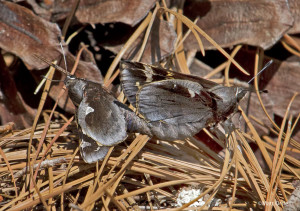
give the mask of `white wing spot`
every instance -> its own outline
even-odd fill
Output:
[[[188,88],[189,93],[191,97],[191,98],[195,97],[195,92],[189,89]]]
[[[83,141],[81,143],[81,147],[84,148],[92,145],[91,144],[91,143]]]
[[[88,115],[90,113],[94,112],[94,109],[91,107],[87,106],[86,113],[84,114]]]

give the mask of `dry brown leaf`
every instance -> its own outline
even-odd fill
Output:
[[[288,2],[290,10],[290,12],[291,12],[294,19],[293,27],[290,29],[288,31],[289,34],[295,34],[300,32],[300,1],[296,0],[289,0]]]
[[[269,48],[277,42],[287,30],[291,28],[294,20],[290,11],[289,8],[288,2],[284,0],[273,1],[267,0],[251,1],[253,0],[237,1],[233,0],[215,1],[198,1],[190,0],[185,3],[184,14],[193,20],[197,17],[200,17],[197,23],[197,25],[215,40],[221,47],[231,47],[239,43],[262,47],[264,49]],[[196,41],[193,35],[189,35],[185,43],[185,49],[199,49]],[[205,49],[215,49],[207,40],[202,39]]]
[[[0,47],[19,56],[27,65],[28,68],[39,69],[47,67],[47,64],[37,59],[34,55],[41,55],[49,60],[53,60],[57,59],[61,62],[58,64],[64,68],[64,63],[62,59],[61,49],[58,38],[61,33],[57,25],[46,21],[32,13],[29,9],[13,3],[5,2],[0,2],[0,28],[2,33],[0,33]],[[80,60],[77,70],[77,76],[83,78],[97,82],[102,82],[102,77],[100,72],[96,65],[90,62],[87,62]],[[74,106],[70,100],[67,100],[67,93],[59,101],[59,106],[70,112],[74,112],[75,110]],[[50,96],[56,101],[58,94],[62,87],[62,84],[53,86],[50,91]],[[66,55],[68,66],[69,71],[74,64],[75,60],[73,55],[66,50],[63,50],[68,54]],[[21,125],[19,120],[15,122],[19,127],[26,126],[27,127],[31,124],[32,118],[26,120],[22,120]],[[45,74],[45,72],[35,71],[33,73],[37,81],[41,81],[41,76]],[[11,121],[18,117],[13,117],[10,115],[3,115],[3,123]],[[11,100],[10,102],[18,103],[24,100]],[[15,106],[9,106],[16,110],[19,106],[13,105]],[[65,76],[61,75],[59,79],[62,80]],[[19,103],[20,106],[23,107],[22,103]],[[3,108],[5,112],[8,109]],[[7,81],[6,77],[2,77]],[[12,114],[17,115],[13,111]],[[25,126],[22,122],[26,122]],[[21,96],[17,99],[21,99]],[[10,99],[14,99],[11,96]]]
[[[60,30],[56,24],[48,22],[41,18],[33,14],[33,12],[26,8],[22,6],[13,3],[7,2],[0,2],[0,47],[7,51],[15,54],[23,60],[30,68],[39,69],[45,68],[47,65],[44,63],[38,62],[34,55],[35,54],[42,55],[50,60],[54,60],[61,55],[59,42],[57,38],[61,35]]]
[[[149,11],[155,4],[155,0],[150,0],[146,1],[140,0],[116,0],[112,1],[102,0],[81,0],[78,8],[75,14],[76,18],[82,23],[96,24],[100,23],[103,24],[108,23],[121,22],[133,26],[139,22],[147,15]],[[55,1],[49,4],[46,0],[42,5],[32,0],[29,2],[37,13],[47,17],[52,13],[52,17],[51,20],[55,22],[64,18],[68,15],[72,8],[70,5],[74,5],[77,0]]]
[[[266,88],[269,92],[270,97],[274,104],[274,113],[279,115],[283,117],[285,112],[285,108],[288,104],[295,92],[300,93],[300,89],[299,80],[300,76],[299,69],[300,68],[299,61],[299,57],[294,56],[295,61],[291,62],[287,61],[280,62],[275,60],[274,64],[266,71],[262,74],[260,83],[266,84],[265,90]],[[295,115],[299,115],[300,99],[298,96],[293,103],[291,109],[291,114]]]
[[[154,6],[156,0],[150,0],[146,1],[140,0],[121,0],[109,1],[103,0],[101,1],[97,0],[89,1],[81,1],[81,3],[76,14],[77,19],[81,22],[84,23],[94,24],[99,23],[103,24],[106,23],[121,22],[133,26],[142,20],[148,13],[150,9]]]

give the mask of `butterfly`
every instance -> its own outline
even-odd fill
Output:
[[[239,87],[227,87],[205,79],[196,76],[183,74],[154,66],[137,62],[120,61],[120,79],[124,93],[130,103],[137,109],[137,113],[141,115],[147,121],[153,135],[160,139],[169,140],[173,140],[185,138],[194,135],[204,128],[215,125],[226,120],[230,116],[238,110],[238,104],[250,89]]]
[[[82,158],[85,162],[90,163],[103,160],[108,152],[109,148],[123,142],[127,137],[128,133],[136,132],[147,135],[152,136],[151,132],[146,121],[138,116],[126,105],[117,100],[114,95],[104,88],[101,84],[77,77],[73,75],[56,65],[39,56],[38,58],[41,59],[58,70],[66,74],[66,77],[64,81],[65,86],[68,88],[68,94],[76,108],[76,113],[75,113],[80,143],[80,150]]]
[[[109,150],[110,146],[114,146],[124,141],[127,137],[127,133],[137,132],[151,136],[152,134],[148,127],[147,122],[140,118],[130,109],[124,104],[119,101],[100,84],[90,81],[84,79],[78,78],[73,75],[67,75],[67,76],[64,82],[68,90],[69,97],[77,108],[76,117],[81,141],[80,145],[80,149],[82,157],[88,164],[99,160],[103,160]]]

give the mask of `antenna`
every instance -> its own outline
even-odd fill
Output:
[[[49,80],[48,75],[44,76],[41,76],[43,79],[48,80],[52,82],[65,82],[62,80],[58,80],[50,79]]]
[[[58,36],[59,43],[61,48],[64,62],[65,66],[65,70],[68,70],[67,65],[65,54],[64,50],[62,45],[61,38],[62,37]]]
[[[62,51],[63,57],[65,68],[66,69],[64,69],[52,62],[50,62],[46,59],[43,57],[36,54],[34,54],[35,57],[43,61],[54,68],[62,72],[68,76],[72,75],[67,71],[67,64],[64,50],[62,45],[61,38],[62,37],[58,36],[59,43]],[[42,86],[45,82],[47,80],[49,80],[48,77],[50,72],[48,70],[48,73],[43,78],[43,79],[37,87],[34,93],[35,94],[37,94]],[[59,80],[50,80],[52,81],[61,81]]]
[[[250,84],[255,78],[256,77],[259,75],[268,67],[273,63],[273,60],[270,60],[255,76],[253,76],[253,78],[248,81],[248,84]]]
[[[35,57],[41,60],[54,68],[62,72],[68,76],[72,75],[64,69],[57,65],[49,61],[43,57],[36,54],[34,54]]]

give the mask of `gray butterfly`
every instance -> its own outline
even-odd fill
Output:
[[[69,97],[77,108],[76,117],[81,141],[80,145],[80,149],[82,157],[88,164],[99,160],[103,160],[107,153],[109,148],[125,140],[127,136],[127,132],[137,132],[151,136],[150,130],[144,120],[135,115],[135,113],[126,106],[120,102],[110,93],[99,84],[83,79],[78,78],[72,75],[67,75],[67,76],[64,82],[68,90]]]
[[[152,136],[148,123],[143,119],[140,118],[131,110],[127,106],[120,102],[100,84],[94,82],[79,78],[73,75],[56,65],[39,56],[35,56],[67,75],[64,82],[68,90],[69,97],[77,108],[76,117],[78,128],[78,132],[80,140],[80,149],[81,155],[85,162],[90,163],[103,160],[111,146],[115,146],[125,140],[128,132],[136,132],[147,135]]]
[[[161,139],[169,140],[180,139],[194,135],[205,127],[212,126],[227,119],[232,114],[236,112],[239,101],[243,98],[249,89],[241,87],[226,87],[205,79],[195,76],[187,75],[161,68],[137,62],[122,61],[120,64],[120,79],[125,94],[131,104],[138,109],[136,111],[146,119],[153,135]]]

